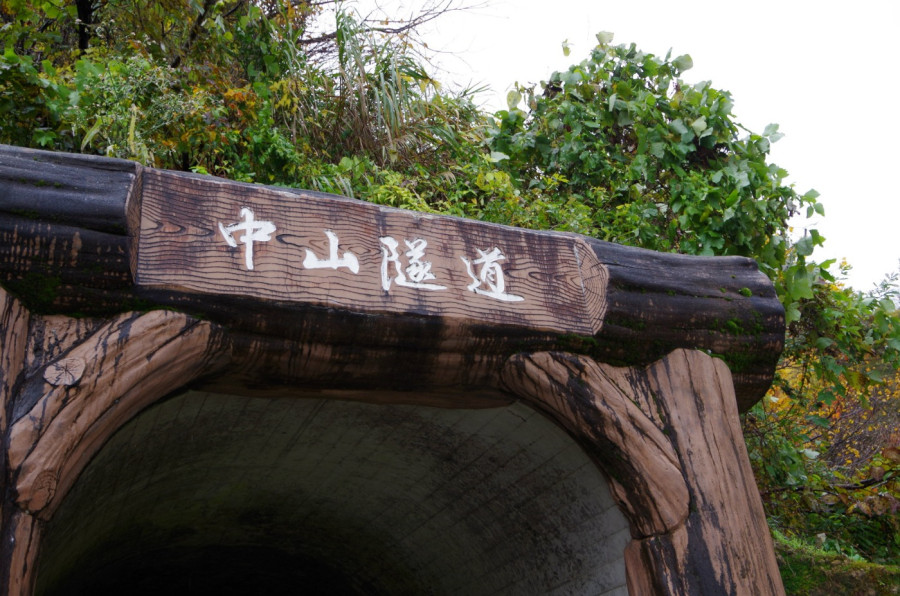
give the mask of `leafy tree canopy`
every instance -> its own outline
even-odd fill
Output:
[[[836,549],[885,560],[900,558],[900,529],[896,515],[898,494],[897,371],[900,361],[900,330],[895,277],[871,294],[861,294],[839,283],[842,264],[815,262],[813,252],[825,239],[813,228],[798,238],[790,230],[795,218],[824,213],[814,190],[801,194],[784,182],[788,172],[768,161],[769,147],[781,136],[775,124],[756,134],[735,120],[731,95],[707,82],[687,83],[681,75],[692,66],[690,56],[654,56],[629,45],[613,45],[612,34],[600,33],[589,56],[538,86],[511,91],[506,109],[489,115],[476,108],[472,90],[450,91],[436,82],[412,36],[416,25],[457,7],[449,1],[436,1],[411,20],[368,23],[340,4],[295,0],[0,0],[0,142],[134,159],[148,165],[214,174],[234,179],[323,190],[394,206],[459,215],[525,227],[574,231],[625,244],[692,254],[753,256],[773,282],[787,312],[788,339],[773,391],[745,420],[748,442],[771,514],[798,533],[833,535]]]

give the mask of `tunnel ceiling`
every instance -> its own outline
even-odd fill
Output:
[[[38,564],[37,594],[100,593],[258,593],[489,594],[509,593],[626,594],[622,553],[630,537],[625,519],[613,503],[603,476],[568,434],[523,404],[484,410],[460,410],[307,398],[276,398],[188,392],[154,405],[121,428],[94,458],[48,524]]]

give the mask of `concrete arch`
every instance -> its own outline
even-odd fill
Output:
[[[505,593],[626,594],[623,551],[631,536],[626,522],[612,500],[600,471],[568,434],[534,410],[518,402],[499,409],[462,410],[404,405],[384,405],[316,398],[271,398],[188,392],[154,405],[123,426],[90,464],[45,528],[36,586],[38,594],[91,593],[179,593],[187,587],[220,593],[289,593],[290,582],[321,588],[322,593],[409,594],[501,594]]]

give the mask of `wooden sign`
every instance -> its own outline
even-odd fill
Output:
[[[701,257],[653,252],[572,234],[526,230],[449,217],[403,211],[321,193],[258,186],[193,174],[154,170],[128,161],[0,146],[0,282],[38,312],[103,316],[157,306],[189,310],[225,326],[229,331],[320,345],[353,345],[355,357],[380,371],[391,363],[385,355],[400,347],[419,358],[496,358],[497,362],[524,349],[575,351],[608,363],[645,365],[678,348],[699,349],[723,357],[732,366],[739,405],[745,411],[767,391],[784,339],[784,313],[770,282],[751,259],[740,257]],[[477,374],[491,375],[486,364]]]
[[[603,323],[607,270],[579,236],[541,233],[457,218],[397,210],[330,195],[286,191],[148,169],[144,176],[136,277],[138,286],[193,293],[253,297],[286,303],[309,304],[364,312],[397,313],[481,320],[565,333],[596,334]]]

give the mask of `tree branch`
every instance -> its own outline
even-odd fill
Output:
[[[183,45],[181,50],[174,58],[170,64],[170,68],[177,68],[180,64],[182,59],[189,51],[198,36],[204,22],[209,12],[215,3],[215,0],[204,0],[204,3],[191,28],[188,38]]]

